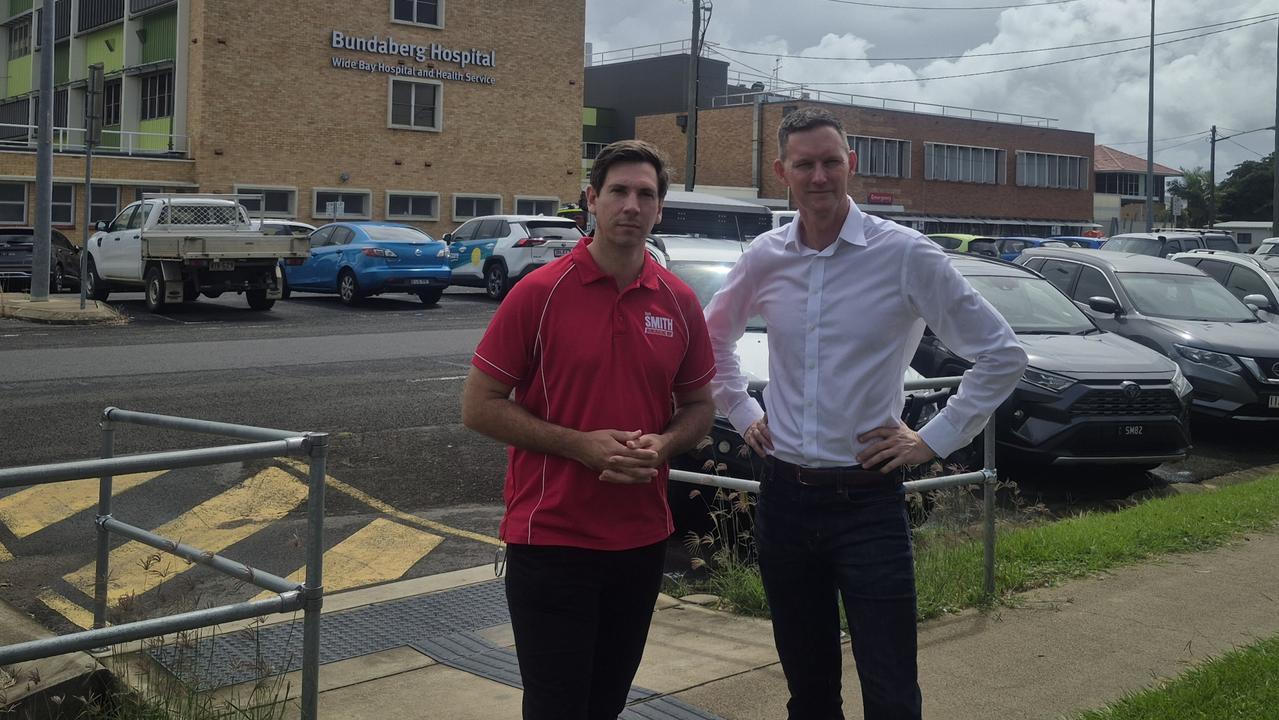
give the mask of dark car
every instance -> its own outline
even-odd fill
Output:
[[[1279,326],[1262,321],[1254,311],[1202,271],[1179,262],[1142,255],[1048,248],[1025,252],[1019,262],[1041,273],[1063,291],[1101,327],[1154,349],[1177,362],[1194,387],[1193,409],[1205,415],[1253,421],[1279,420]]]
[[[1238,252],[1239,248],[1231,235],[1221,233],[1167,232],[1154,233],[1129,233],[1112,236],[1101,246],[1101,250],[1144,255],[1166,258],[1170,255],[1195,249],[1207,249]]]
[[[12,291],[29,289],[31,284],[34,244],[34,229],[30,227],[0,227],[0,289]],[[70,242],[66,236],[55,229],[51,231],[50,277],[49,288],[51,293],[61,293],[78,286],[80,255],[80,250]]]
[[[1104,332],[1052,284],[1028,268],[973,256],[951,255],[954,266],[1009,323],[1028,354],[1029,365],[1020,383],[996,413],[999,461],[1044,464],[1124,464],[1148,468],[1184,457],[1189,449],[1188,412],[1191,387],[1177,365],[1160,354],[1111,332]],[[911,364],[921,374],[932,377],[961,375],[972,365],[927,331]]]

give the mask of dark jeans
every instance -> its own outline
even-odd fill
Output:
[[[840,629],[837,597],[843,597],[862,694],[865,720],[919,720],[923,703],[917,680],[916,600],[910,532],[900,474],[888,479],[844,489],[805,486],[768,477],[763,483],[757,507],[755,531],[764,586],[771,611],[775,641],[791,695],[788,706],[790,720],[842,720]]]
[[[629,688],[640,663],[661,580],[666,543],[657,544],[627,551],[600,551],[576,548],[511,544],[507,546],[506,590],[523,685],[523,719],[528,720],[615,720],[624,708]]]

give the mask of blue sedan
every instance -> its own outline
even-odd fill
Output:
[[[385,293],[408,293],[417,295],[424,304],[436,304],[451,281],[448,247],[415,227],[401,224],[377,222],[341,222],[323,226],[310,235],[310,256],[300,264],[284,266],[285,292],[300,291],[338,294],[343,304],[354,305],[365,297]]]

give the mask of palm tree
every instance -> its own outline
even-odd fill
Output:
[[[1208,172],[1200,166],[1190,170],[1181,167],[1181,177],[1172,181],[1168,187],[1168,193],[1185,201],[1186,207],[1182,215],[1187,227],[1202,227],[1208,222],[1211,182]]]

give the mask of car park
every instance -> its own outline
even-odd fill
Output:
[[[999,238],[994,241],[998,258],[1011,263],[1027,248],[1041,247],[1047,243],[1053,243],[1063,246],[1067,246],[1065,242],[1055,241],[1050,241],[1044,238],[1011,236]]]
[[[944,249],[960,252],[970,252],[969,244],[975,240],[995,242],[997,238],[969,234],[953,233],[935,233],[927,235],[928,238]]]
[[[7,227],[0,227],[0,290],[12,291],[30,289],[34,256],[34,229],[30,227]],[[71,243],[67,237],[56,229],[50,229],[50,270],[49,293],[60,293],[79,285],[80,249]]]
[[[1203,272],[1180,262],[1145,255],[1052,248],[1026,251],[1018,262],[1034,269],[1068,295],[1100,328],[1119,334],[1157,351],[1176,361],[1194,388],[1192,410],[1207,416],[1252,421],[1279,421],[1279,326],[1260,320],[1250,308]]]
[[[1260,318],[1272,323],[1279,323],[1279,256],[1258,256],[1250,254],[1221,252],[1209,250],[1197,250],[1171,256],[1169,259],[1195,267],[1217,281],[1233,295],[1254,309]]]
[[[1101,246],[1100,250],[1146,255],[1164,258],[1177,253],[1195,249],[1210,249],[1237,252],[1238,247],[1232,236],[1222,233],[1202,233],[1177,231],[1147,233],[1129,233],[1112,236]]]
[[[1008,322],[1029,356],[1028,369],[1010,397],[998,409],[996,426],[999,462],[1070,465],[1098,464],[1149,467],[1184,458],[1190,447],[1188,416],[1191,387],[1177,364],[1157,352],[1102,329],[1046,279],[1028,268],[975,256],[951,254],[953,265]],[[925,377],[961,376],[972,364],[952,351],[935,335],[926,331],[911,365]],[[960,452],[971,456],[957,459],[972,465],[978,455],[975,447]]]
[[[570,252],[584,235],[572,219],[552,216],[496,215],[469,219],[442,239],[449,246],[453,285],[483,287],[492,299],[501,300],[518,280],[540,267]]]
[[[310,235],[310,255],[301,265],[284,265],[284,276],[291,292],[337,293],[344,305],[355,305],[368,296],[389,293],[407,293],[416,295],[424,304],[436,304],[450,283],[449,251],[446,245],[416,228],[403,224],[364,221],[332,223],[318,229]]]
[[[1103,237],[1077,236],[1062,236],[1051,236],[1047,238],[1048,241],[1059,242],[1071,247],[1091,249],[1100,249],[1107,239]]]

